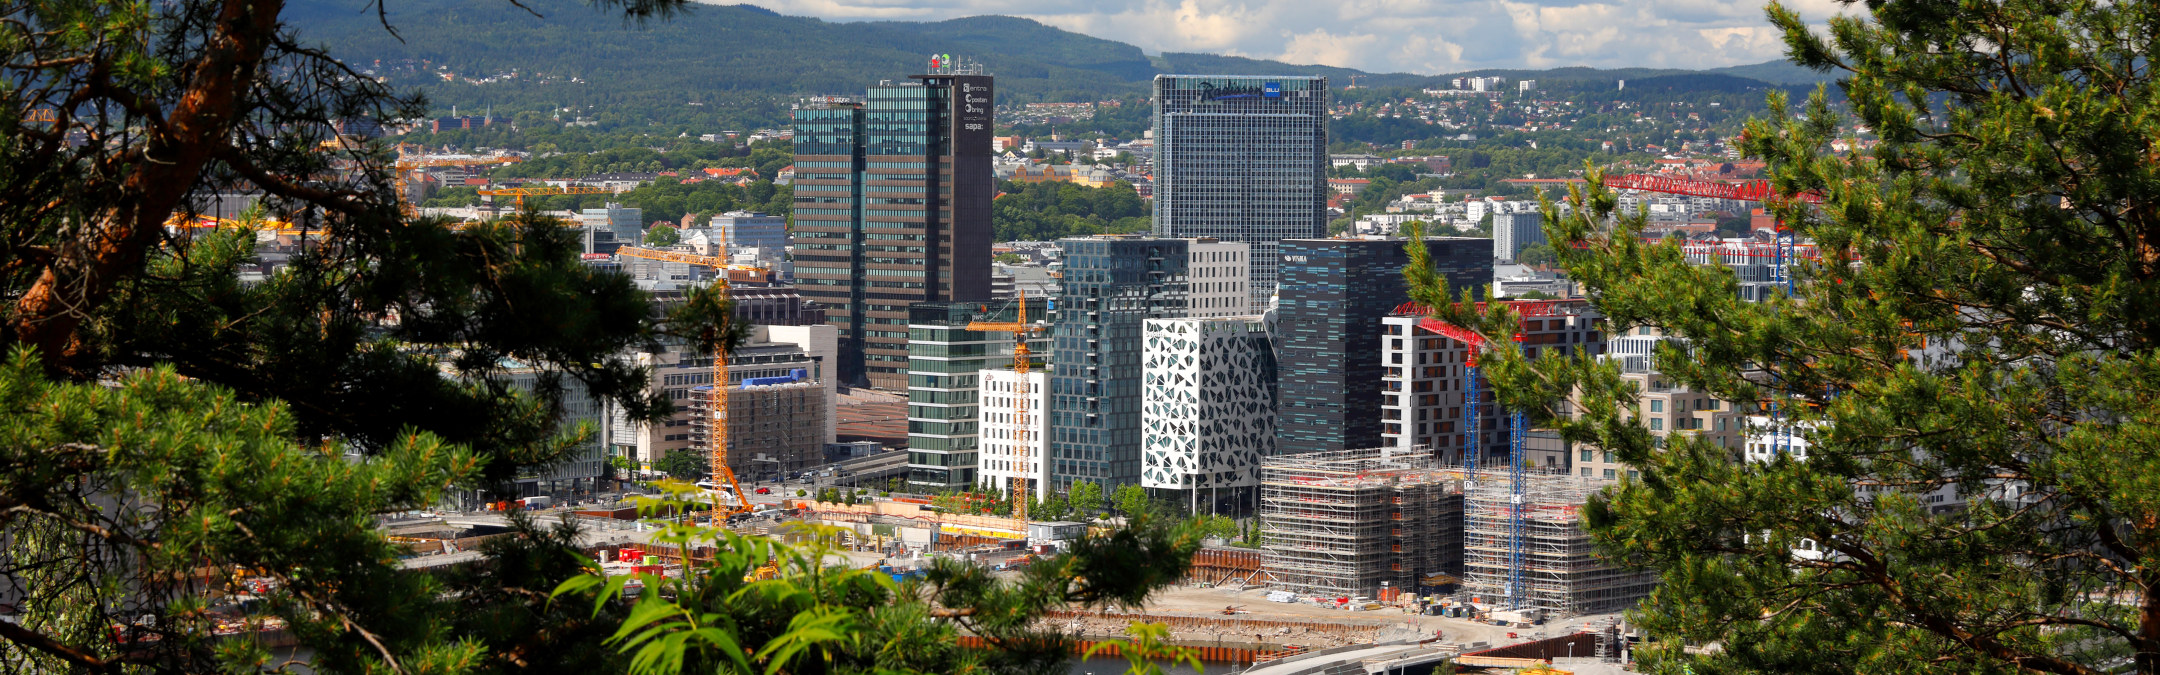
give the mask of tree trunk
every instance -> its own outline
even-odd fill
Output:
[[[16,303],[10,328],[17,341],[37,347],[49,371],[65,372],[84,355],[77,331],[85,320],[108,298],[121,278],[134,270],[161,238],[161,229],[196,184],[204,169],[226,146],[239,112],[239,100],[254,81],[278,23],[283,0],[225,0],[218,10],[216,27],[193,66],[187,92],[174,104],[163,128],[151,125],[149,137],[117,191],[118,203],[107,205],[104,216],[86,225],[82,235],[61,243],[58,256]]]

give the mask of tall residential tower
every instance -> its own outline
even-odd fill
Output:
[[[1158,75],[1154,81],[1154,231],[1159,236],[1179,238],[1210,237],[1253,244],[1250,289],[1253,307],[1265,307],[1278,282],[1278,242],[1285,239],[1323,237],[1326,231],[1328,83],[1325,77]]]

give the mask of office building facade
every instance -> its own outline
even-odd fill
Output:
[[[641,238],[644,231],[642,209],[610,202],[597,209],[584,209],[577,216],[585,254],[611,254],[623,246],[642,246]]]
[[[1126,234],[1062,239],[1064,275],[1056,307],[1049,386],[1051,490],[1062,492],[1078,481],[1096,482],[1107,489],[1139,482],[1142,470],[1143,333],[1145,320],[1183,317],[1188,301],[1188,240],[1132,236]]]
[[[768,267],[777,267],[779,262],[785,259],[790,240],[786,227],[786,217],[755,212],[729,211],[712,217],[707,226],[709,236],[707,249],[699,252],[705,255],[735,255],[754,251],[756,259]]]
[[[1492,226],[1494,259],[1500,262],[1514,263],[1526,247],[1547,242],[1542,228],[1542,214],[1533,212],[1494,214]]]
[[[1380,351],[1383,320],[1409,299],[1402,269],[1410,262],[1402,240],[1294,239],[1282,242],[1281,301],[1276,311],[1276,339],[1280,385],[1276,453],[1295,454],[1377,447],[1382,441],[1381,410],[1383,364]],[[1450,237],[1425,240],[1435,270],[1448,280],[1451,289],[1482,289],[1492,277],[1491,239]]]
[[[1275,438],[1276,376],[1273,350],[1267,328],[1260,316],[1149,319],[1144,323],[1143,406],[1144,441],[1141,487],[1170,492],[1170,497],[1187,504],[1195,513],[1248,512],[1260,479],[1262,458],[1272,455]]]
[[[1010,333],[967,330],[972,321],[1009,322],[1017,319],[1017,306],[1009,303],[952,302],[916,304],[910,308],[908,381],[909,483],[916,491],[931,492],[972,488],[978,481],[980,433],[980,373],[986,368],[1011,367],[1014,339]],[[1038,300],[1031,309],[1031,321],[1042,317],[1043,302]],[[1031,340],[1031,352],[1048,346],[1037,338]]]
[[[1154,79],[1154,232],[1163,237],[1209,237],[1252,244],[1250,294],[1253,307],[1265,306],[1274,291],[1278,276],[1278,241],[1325,236],[1327,220],[1327,132],[1329,88],[1325,77],[1287,77],[1160,75]]]
[[[1203,238],[1188,242],[1188,270],[1190,277],[1189,301],[1185,317],[1244,316],[1257,311],[1252,303],[1250,287],[1251,247],[1249,243]]]
[[[828,319],[840,328],[843,351],[842,378],[895,391],[907,387],[907,308],[914,303],[988,299],[990,295],[990,204],[995,188],[991,165],[993,81],[977,67],[948,65],[931,73],[871,86],[862,101],[829,98],[808,100],[796,106],[795,274],[804,296],[828,307]]]

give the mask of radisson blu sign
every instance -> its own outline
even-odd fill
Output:
[[[1276,99],[1281,97],[1282,89],[1280,82],[1266,82],[1262,87],[1220,86],[1207,82],[1201,82],[1197,94],[1197,100],[1214,101],[1254,98]]]

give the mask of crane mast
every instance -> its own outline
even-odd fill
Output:
[[[987,332],[1011,332],[1015,338],[1013,371],[1019,376],[1016,403],[1015,432],[1018,450],[1022,453],[1028,452],[1028,400],[1032,392],[1028,390],[1031,362],[1028,336],[1043,329],[1028,322],[1025,292],[1023,288],[1019,293],[1016,320],[1012,322],[989,322],[977,321],[969,323],[968,330]],[[1027,497],[1027,479],[1020,474],[1009,478],[1008,494],[1014,505],[1013,509],[1014,517],[1026,521]],[[1022,467],[1030,456],[1022,454]]]
[[[731,515],[751,512],[749,501],[729,463],[729,403],[726,388],[729,378],[727,360],[726,337],[733,319],[732,312],[722,315],[710,346],[713,355],[711,392],[708,400],[710,413],[709,456],[714,494],[714,506],[716,514]],[[764,268],[727,264],[725,254],[727,244],[723,236],[718,243],[720,256],[707,256],[690,253],[625,246],[616,251],[617,255],[650,260],[708,266],[715,271],[714,290],[725,295],[730,287],[727,277],[729,269],[744,269],[761,272]],[[724,494],[732,494],[736,503],[731,507],[721,504]]]
[[[1508,523],[1509,574],[1506,593],[1510,608],[1518,609],[1528,604],[1527,589],[1522,573],[1525,544],[1524,475],[1522,437],[1526,430],[1526,417],[1521,409],[1510,411],[1510,500],[1507,507]],[[1483,334],[1428,317],[1420,322],[1420,328],[1446,336],[1464,344],[1467,350],[1464,368],[1465,386],[1465,421],[1467,434],[1463,453],[1466,499],[1470,488],[1478,479],[1481,461],[1482,443],[1478,410],[1481,373],[1477,358],[1480,351],[1491,346]],[[1519,325],[1512,337],[1518,350],[1526,338]]]

